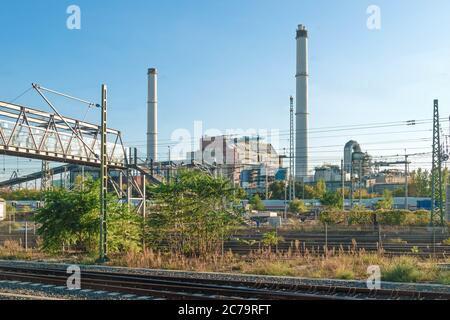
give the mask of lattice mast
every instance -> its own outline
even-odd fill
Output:
[[[437,217],[442,225],[444,222],[444,210],[443,195],[442,172],[442,151],[440,137],[439,107],[438,100],[434,100],[433,125],[432,167],[431,176],[431,184],[432,182],[431,190],[432,195],[431,212],[431,223],[434,224]]]

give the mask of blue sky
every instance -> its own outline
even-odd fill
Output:
[[[0,100],[10,101],[30,86],[32,82],[95,101],[99,100],[101,82],[108,84],[110,104],[109,125],[122,131],[126,142],[145,151],[146,115],[146,69],[155,66],[159,71],[159,106],[160,156],[165,158],[171,133],[179,127],[193,131],[193,121],[202,120],[204,128],[279,129],[282,134],[280,149],[285,148],[289,121],[289,95],[295,94],[295,28],[300,22],[308,26],[310,37],[310,128],[319,128],[332,126],[432,118],[432,100],[439,97],[442,117],[448,117],[450,98],[450,4],[449,0],[419,1],[344,0],[340,1],[273,0],[107,1],[62,0],[22,1],[3,1],[0,16],[3,26],[0,31],[3,47],[0,53]],[[375,155],[389,155],[401,153],[405,147],[414,152],[429,151],[431,142],[414,140],[431,137],[429,125],[416,128],[418,132],[411,134],[412,128],[393,128],[386,131],[406,131],[398,134],[381,134],[382,129],[311,135],[313,165],[325,162],[339,163],[344,143],[352,138],[358,140],[364,149]],[[73,3],[81,8],[81,30],[67,30],[66,25],[66,8]],[[366,26],[366,8],[373,3],[381,8],[381,30],[371,31]],[[80,118],[84,117],[85,107],[65,103],[57,105],[63,114]],[[29,93],[16,102],[46,108],[35,94]],[[92,110],[86,119],[96,122],[99,115]]]

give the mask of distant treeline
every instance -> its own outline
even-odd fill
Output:
[[[41,200],[42,194],[43,193],[39,190],[27,189],[23,189],[19,190],[13,190],[15,191],[7,190],[0,190],[0,198],[8,201],[9,200]]]

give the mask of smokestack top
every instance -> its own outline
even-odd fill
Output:
[[[304,37],[302,38],[307,38],[308,36],[308,32],[305,26],[301,24],[299,25],[298,26],[296,37],[296,39],[300,38]]]
[[[149,68],[148,70],[148,74],[157,74],[157,69],[155,68]]]

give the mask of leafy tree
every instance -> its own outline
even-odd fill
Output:
[[[16,200],[41,200],[42,196],[42,192],[38,190],[30,189],[22,189],[18,190],[13,190],[15,191],[7,190],[1,190],[0,193],[0,198],[11,201]]]
[[[295,185],[295,198],[300,199],[311,199],[315,198],[315,190],[314,186],[307,185],[300,182],[296,182]]]
[[[376,203],[376,208],[379,209],[392,209],[393,205],[393,199],[392,192],[386,189],[383,192],[383,199],[378,201],[377,205]]]
[[[59,189],[44,192],[44,207],[39,209],[35,217],[36,222],[40,224],[38,231],[43,240],[42,246],[44,250],[52,252],[61,252],[63,248],[87,252],[95,252],[98,247],[100,221],[99,217],[100,191],[99,183],[88,178],[83,184],[78,181],[73,190]],[[138,249],[140,241],[140,232],[142,224],[138,215],[128,211],[127,206],[119,203],[115,197],[109,194],[107,199],[108,215],[108,248],[111,253],[118,253]]]
[[[265,206],[263,202],[258,194],[255,194],[251,199],[249,203],[250,203],[252,209],[255,210],[259,211],[263,211],[265,210]]]
[[[403,188],[398,188],[394,190],[392,194],[394,198],[395,197],[404,197],[405,193],[405,189]]]
[[[423,197],[427,197],[431,196],[431,175],[429,171],[420,168],[412,172],[411,177],[411,181],[409,185],[408,191],[411,196]]]
[[[169,244],[172,250],[189,255],[203,255],[219,250],[221,241],[230,234],[234,227],[241,223],[241,215],[237,205],[241,200],[236,196],[240,194],[228,179],[221,177],[214,177],[199,171],[193,171],[181,170],[171,182],[156,186],[151,189],[151,195],[156,205],[147,222],[149,243],[154,246],[158,246],[164,242]]]
[[[285,187],[286,189],[285,182],[283,181],[276,181],[272,183],[271,183],[269,187],[269,198],[275,200],[284,200],[285,198]]]
[[[277,246],[280,242],[284,241],[283,237],[279,236],[278,236],[276,232],[272,231],[273,232],[268,232],[263,235],[262,242],[263,245],[268,247]]]
[[[330,191],[326,191],[320,199],[321,204],[328,207],[333,208],[338,208],[342,209],[343,207],[343,199],[341,194],[337,192]]]
[[[316,185],[314,189],[314,195],[316,199],[322,199],[325,195],[327,191],[326,189],[326,185],[325,180],[321,179],[316,183]]]
[[[289,211],[293,213],[298,214],[303,213],[307,211],[307,209],[303,201],[301,200],[295,199],[289,203]]]

